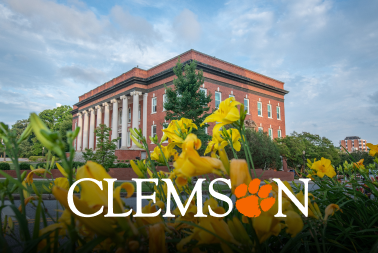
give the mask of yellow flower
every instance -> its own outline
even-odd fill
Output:
[[[36,169],[30,172],[29,173],[26,177],[25,180],[26,183],[29,184],[33,183],[33,174],[36,174],[40,176],[45,173],[46,170],[44,169]]]
[[[252,245],[252,243],[249,237],[247,232],[242,224],[239,219],[235,216],[234,215],[233,219],[229,219],[227,223],[235,239],[241,243],[245,245]]]
[[[181,147],[181,145],[184,141],[188,133],[191,132],[192,128],[198,129],[196,125],[194,124],[192,120],[186,118],[182,118],[179,120],[172,120],[168,127],[167,128],[162,130],[164,134],[163,133],[162,141],[165,141],[169,137],[169,141],[174,143],[180,147]]]
[[[132,196],[135,190],[134,186],[132,183],[126,182],[124,184],[123,182],[120,186],[116,187],[113,193],[113,197],[115,198],[122,210],[123,211],[125,211],[124,204],[123,206],[123,202],[121,199],[120,195],[121,189],[122,189],[126,190],[127,194],[126,198],[128,198]]]
[[[212,154],[228,145],[227,141],[223,140],[223,139],[220,132],[215,132],[217,133],[214,133],[211,141],[209,142],[207,147],[204,153],[205,155],[210,152],[212,152]]]
[[[340,210],[342,213],[342,211],[337,204],[331,204],[327,206],[325,210],[325,215],[324,220],[326,221],[331,214],[331,216],[334,215],[334,212]]]
[[[94,217],[82,217],[72,213],[79,221],[92,231],[99,235],[102,235],[108,237],[115,235],[115,231],[113,227],[115,224],[115,219],[107,218],[106,219],[103,215],[99,215]],[[100,207],[90,207],[87,201],[81,200],[74,195],[73,197],[74,203],[77,209],[82,213],[86,214],[90,214],[94,213],[99,210]],[[66,210],[71,210],[68,204],[68,191],[59,187],[54,186],[52,190],[53,194],[60,203],[64,206]]]
[[[330,160],[322,157],[321,160],[314,162],[311,169],[315,170],[317,174],[320,178],[323,178],[325,174],[326,175],[331,178],[335,176],[336,174],[336,173],[332,165]]]
[[[235,188],[241,184],[245,184],[248,185],[252,179],[248,170],[248,166],[246,161],[241,159],[232,159],[230,163],[230,176],[232,188],[232,192],[234,192]]]
[[[76,179],[79,180],[85,178],[90,178],[95,179],[102,182],[103,186],[103,190],[100,189],[98,185],[93,182],[88,181],[84,181],[80,183],[81,189],[81,199],[87,202],[88,206],[93,206],[98,205],[102,206],[108,204],[108,183],[102,179],[106,178],[112,178],[106,171],[102,166],[94,162],[88,161],[84,166],[80,167],[77,171]]]
[[[68,191],[70,187],[69,184],[68,179],[64,177],[59,177],[54,180],[54,185],[59,186],[59,187],[64,189]],[[77,192],[79,192],[79,188],[77,185],[74,190]]]
[[[141,170],[139,166],[140,165],[138,160],[138,164],[137,166],[133,160],[130,160],[130,164],[132,168],[139,178],[144,178],[144,175]]]
[[[222,207],[218,206],[218,203],[214,198],[210,197],[209,199],[205,201],[203,211],[204,214],[209,214],[209,207],[210,207],[212,211],[218,214],[223,214],[225,213],[225,209]]]
[[[175,145],[174,143],[171,143],[166,146],[161,146],[161,152],[160,149],[158,146],[154,148],[154,150],[151,154],[151,159],[159,162],[164,164],[165,163],[164,156],[167,162],[171,156],[176,156],[174,155],[178,152],[174,149]]]
[[[230,136],[232,141],[233,147],[236,151],[240,151],[241,147],[240,141],[241,137],[240,133],[237,129],[233,128],[232,128],[228,130],[227,131],[228,135]]]
[[[221,171],[225,172],[224,166],[220,160],[214,158],[206,157],[200,157],[196,149],[199,149],[201,146],[201,141],[193,134],[189,134],[185,140],[182,146],[182,152],[181,154],[174,163],[175,170],[175,174],[179,176],[182,175],[188,178],[190,178],[194,176],[198,176],[210,173],[214,173],[220,175],[222,175]]]
[[[56,163],[56,165],[59,170],[64,177],[68,178],[68,175],[63,167],[58,163]]]
[[[144,206],[142,209],[142,213],[146,214],[149,213],[155,213],[158,209],[158,208],[162,209],[166,206],[165,205],[162,201],[156,201],[155,205],[151,200],[148,205]],[[135,219],[141,219],[145,225],[151,224],[155,224],[162,223],[163,221],[161,216],[159,215],[155,217],[139,217]]]
[[[219,219],[211,216],[200,218],[199,226],[193,228],[193,232],[189,236],[182,239],[177,245],[177,249],[180,251],[185,251],[184,246],[192,240],[196,240],[198,245],[203,244],[209,244],[220,243],[222,248],[224,252],[232,252],[225,242],[230,242],[240,246],[240,243],[234,239],[229,227],[223,219]],[[218,235],[221,239],[213,235],[214,234]],[[206,231],[212,232],[210,233]],[[207,231],[203,230],[206,229]]]
[[[240,114],[238,109],[236,106],[241,104],[235,100],[234,96],[229,98],[221,102],[219,106],[219,109],[217,110],[212,114],[207,117],[201,125],[201,126],[206,123],[213,122],[217,122],[213,129],[213,133],[215,133],[219,131],[221,127],[225,125],[230,124],[240,119]]]
[[[150,253],[161,252],[166,252],[165,233],[163,224],[156,224],[149,227],[149,251]]]
[[[353,168],[364,169],[364,163],[363,165],[364,159],[360,159],[362,160],[357,161],[359,162],[353,163]]]
[[[370,156],[374,156],[378,154],[378,144],[376,145],[371,144],[373,143],[367,143],[366,146],[367,144],[367,148],[368,146],[370,150],[369,153]]]
[[[277,236],[285,226],[284,224],[280,222],[280,220],[275,217],[269,212],[263,212],[257,217],[253,218],[253,228],[254,228],[260,243],[261,243],[268,239],[271,235]]]

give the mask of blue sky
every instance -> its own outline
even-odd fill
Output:
[[[305,131],[327,137],[338,146],[339,140],[353,134],[374,143],[378,144],[378,1],[267,0],[263,1],[156,1],[145,0],[123,1],[90,1],[0,0],[0,120],[11,125],[17,120],[27,118],[30,112],[38,112],[61,104],[74,105],[79,96],[137,65],[142,68],[148,68],[190,49],[194,49],[285,82],[285,89],[291,91],[285,98],[286,127],[288,133]]]

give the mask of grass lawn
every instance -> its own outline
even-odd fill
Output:
[[[49,187],[49,182],[51,181],[45,180],[34,180],[34,183],[39,193],[50,193],[42,186],[45,185],[48,189]],[[221,184],[223,185],[215,185],[214,188],[217,192],[218,190],[218,189],[222,191],[225,190],[229,190],[229,187],[226,185]],[[151,192],[150,188],[145,184],[142,184],[142,191],[145,192]],[[207,184],[203,184],[203,188],[202,186],[203,191],[208,191],[208,186]],[[115,187],[119,186],[124,182],[115,182],[114,185]],[[10,190],[13,186],[13,184],[11,183],[9,183],[8,187]],[[4,179],[0,179],[0,182],[4,182]],[[31,186],[29,186],[32,192],[34,192]],[[136,187],[135,182],[130,182],[134,184],[134,187]],[[14,193],[18,194],[19,192],[18,190]]]

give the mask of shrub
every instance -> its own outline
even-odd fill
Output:
[[[25,162],[23,162],[19,164],[20,170],[30,170],[30,164]]]
[[[115,168],[128,168],[132,166],[129,164],[123,163],[119,163],[116,165],[114,166],[118,166]]]
[[[0,162],[0,170],[10,170],[10,165],[8,163],[4,162]]]
[[[30,161],[34,161],[35,162],[39,159],[45,160],[44,159],[46,158],[43,156],[31,156],[28,158]]]
[[[83,167],[82,166],[86,163],[82,162],[73,162],[73,168]]]

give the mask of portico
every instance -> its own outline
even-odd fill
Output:
[[[111,139],[121,138],[117,145],[117,150],[130,150],[141,151],[130,139],[130,127],[135,128],[141,128],[144,136],[147,138],[147,101],[148,93],[143,93],[140,91],[135,90],[124,94],[101,101],[95,105],[83,109],[78,112],[78,125],[81,129],[78,135],[76,150],[79,151],[83,151],[87,148],[94,150],[96,147],[96,142],[95,130],[101,123],[111,128]]]

